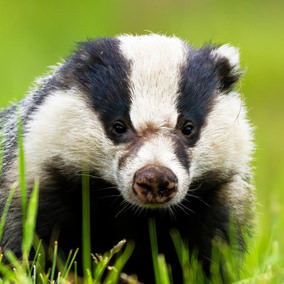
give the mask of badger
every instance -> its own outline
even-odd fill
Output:
[[[216,238],[229,242],[230,216],[234,216],[240,248],[245,249],[241,231],[251,228],[254,205],[254,191],[251,179],[251,159],[254,147],[253,132],[242,97],[237,91],[236,85],[241,75],[238,49],[228,45],[215,45],[209,44],[196,48],[178,38],[154,34],[140,36],[126,35],[89,40],[78,44],[78,48],[64,61],[59,64],[46,76],[38,80],[35,88],[20,102],[3,110],[0,114],[3,155],[0,191],[0,207],[2,212],[11,188],[19,178],[18,170],[17,123],[19,115],[22,120],[26,186],[29,194],[37,178],[40,182],[36,234],[48,244],[56,226],[59,246],[68,253],[71,248],[81,247],[82,201],[82,174],[87,167],[90,178],[90,192],[92,251],[104,253],[121,239],[134,240],[135,249],[125,269],[129,273],[136,273],[141,280],[151,284],[153,273],[148,223],[149,218],[155,218],[159,251],[164,254],[174,273],[179,269],[177,257],[169,232],[175,227],[191,251],[196,250],[205,271],[209,273],[212,247],[212,241]],[[16,255],[21,255],[22,229],[22,211],[19,191],[17,191],[10,206],[1,243],[2,250],[12,250]]]

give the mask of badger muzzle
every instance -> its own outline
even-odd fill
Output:
[[[146,165],[137,171],[134,176],[132,189],[137,198],[144,203],[164,203],[170,200],[176,195],[177,191],[178,180],[176,176],[173,171],[166,167],[153,165]]]

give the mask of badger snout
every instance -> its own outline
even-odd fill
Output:
[[[178,182],[177,176],[173,172],[173,171],[166,167],[153,165],[148,165],[143,167],[136,172],[134,176],[133,185],[133,191],[137,198],[144,203],[164,203],[172,199],[176,195]]]

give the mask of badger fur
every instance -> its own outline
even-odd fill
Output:
[[[229,220],[232,215],[240,231],[250,227],[253,204],[253,191],[250,179],[251,171],[250,164],[253,148],[252,129],[246,117],[246,109],[240,95],[233,89],[240,76],[238,50],[228,45],[209,45],[196,49],[178,38],[152,34],[143,36],[124,35],[113,38],[103,38],[80,43],[77,50],[65,61],[57,66],[49,75],[39,80],[36,88],[25,98],[17,104],[2,111],[0,117],[3,148],[0,206],[2,211],[11,187],[18,179],[17,140],[17,116],[22,118],[27,189],[30,193],[36,178],[40,181],[39,207],[36,232],[47,244],[55,227],[59,229],[59,246],[68,251],[81,245],[81,189],[82,171],[87,167],[90,174],[91,198],[92,251],[102,253],[122,239],[134,240],[136,247],[126,269],[130,273],[138,273],[139,279],[151,279],[152,272],[151,253],[149,244],[148,217],[155,217],[160,252],[164,253],[168,262],[176,269],[177,259],[169,234],[170,229],[177,228],[191,250],[198,249],[205,271],[209,271],[212,241],[217,236],[228,241]],[[4,251],[9,249],[21,255],[22,215],[19,192],[16,192],[9,211],[1,244]]]

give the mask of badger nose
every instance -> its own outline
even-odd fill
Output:
[[[175,174],[168,168],[161,166],[148,165],[140,169],[135,173],[134,177],[133,186],[133,190],[137,197],[144,203],[163,203],[168,201],[174,197],[177,191],[177,186],[178,180]]]

